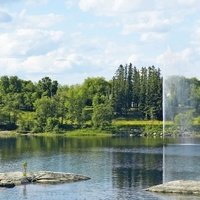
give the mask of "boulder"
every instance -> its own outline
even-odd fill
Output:
[[[35,183],[52,184],[56,184],[72,182],[81,181],[90,179],[91,178],[81,175],[80,175],[69,173],[56,172],[48,171],[40,171],[38,172],[27,173],[25,177],[22,172],[14,172],[0,173],[0,187],[4,187],[11,188],[15,186],[15,185],[19,185],[31,183]]]
[[[0,181],[0,187],[11,188],[15,187],[15,185],[12,181],[8,180],[4,180]]]
[[[59,183],[74,182],[78,181],[87,180],[91,178],[81,175],[80,175],[69,173],[54,172],[48,171],[40,171],[36,173],[34,173],[34,177],[33,182],[40,183]]]
[[[152,192],[167,193],[172,193],[187,194],[191,194],[200,195],[200,181],[184,180],[175,180],[177,181],[172,181],[151,187],[144,190]]]

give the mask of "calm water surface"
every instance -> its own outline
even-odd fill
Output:
[[[183,142],[174,140],[169,142],[163,149],[162,139],[123,138],[80,138],[44,137],[23,136],[14,138],[0,138],[0,172],[13,171],[21,171],[21,165],[23,161],[28,161],[28,171],[46,170],[68,172],[83,174],[92,178],[88,181],[56,185],[34,185],[18,186],[12,189],[8,189],[0,188],[0,199],[15,199],[48,200],[55,199],[62,200],[66,199],[75,200],[107,200],[116,199],[120,200],[145,199],[150,199],[155,200],[160,199],[165,200],[172,199],[200,199],[199,197],[191,196],[174,196],[155,194],[144,191],[144,188],[154,185],[162,183],[164,178],[166,180],[172,180],[177,178],[186,176],[190,178],[194,175],[198,177],[200,162],[200,141],[196,139],[195,145],[178,145]],[[187,158],[191,164],[184,165]],[[164,160],[165,164],[163,166],[163,151],[165,152]],[[194,172],[199,169],[198,173]],[[188,146],[190,150],[186,150]],[[181,165],[185,166],[183,169]]]

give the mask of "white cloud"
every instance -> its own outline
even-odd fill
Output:
[[[136,15],[135,16],[134,20],[132,20],[132,23],[125,23],[123,27],[123,33],[125,34],[129,34],[133,32],[168,32],[170,29],[172,24],[176,22],[175,21],[174,18],[167,18],[164,16],[163,16],[161,12],[153,11],[151,12],[143,12]]]
[[[91,11],[99,15],[115,15],[118,13],[128,13],[133,11],[148,10],[153,9],[153,7],[154,3],[145,0],[109,0],[80,0],[79,2],[79,6],[81,10],[86,11]],[[153,0],[153,2],[156,1],[154,0]]]
[[[111,29],[120,27],[120,23],[118,22],[104,22],[98,21],[100,22],[92,23],[80,23],[78,24],[78,28],[82,30],[87,29],[93,30],[96,29],[102,29],[100,30],[107,29]]]
[[[102,0],[95,1],[93,0],[80,0],[79,2],[79,6],[81,10],[86,11],[88,11],[94,9],[94,11],[99,11],[97,10],[101,11],[106,10],[107,7],[109,8],[111,4],[110,5],[110,1]],[[106,4],[107,1],[107,5]]]
[[[62,78],[66,77],[66,81],[78,82],[86,76],[104,76],[107,78],[111,78],[119,64],[127,64],[131,61],[136,67],[147,66],[153,64],[160,66],[166,66],[165,72],[175,73],[195,71],[190,66],[198,66],[198,58],[200,54],[200,34],[199,23],[196,21],[199,16],[200,4],[199,0],[120,0],[60,0],[57,2],[46,0],[20,0],[15,9],[10,3],[15,1],[8,0],[0,10],[0,44],[2,48],[0,50],[0,69],[1,73],[17,74],[23,74],[24,77],[39,77],[40,74],[44,74]],[[173,50],[169,49],[163,50],[169,43]],[[188,40],[190,33],[192,42]],[[4,1],[0,0],[0,4]]]
[[[199,72],[199,63],[196,59],[195,51],[193,49],[187,48],[180,51],[175,52],[168,48],[164,53],[158,56],[156,61],[158,65],[159,66],[160,66],[162,70],[164,75],[168,76],[171,75],[181,75],[189,77],[196,76],[200,77],[199,76],[197,73],[198,70]]]
[[[194,51],[195,49],[198,54],[199,57],[200,55],[200,26],[199,28],[200,24],[200,21],[197,21],[196,25],[191,31],[191,46],[192,44]]]
[[[48,0],[27,0],[24,2],[28,5],[35,6],[42,5],[46,5],[48,2]]]
[[[5,57],[7,58],[0,58],[0,75],[13,75],[18,73],[19,72],[20,64],[21,61],[19,59],[11,58]]]
[[[187,63],[189,60],[190,56],[192,53],[191,49],[188,48],[183,50],[179,52],[173,52],[169,47],[163,54],[158,57],[158,62],[169,63],[173,65],[178,63],[179,62],[183,62]]]
[[[97,0],[80,0],[79,2],[79,6],[81,10],[85,11],[89,11],[93,12],[97,14],[106,15],[115,15],[120,13],[124,13],[139,12],[158,10],[162,11],[171,10],[176,11],[178,7],[178,10],[183,9],[187,10],[188,8],[193,9],[200,9],[200,8],[197,7],[200,5],[200,1],[198,0],[162,0],[164,1],[157,0],[153,0],[149,1],[145,0]]]
[[[62,41],[63,33],[60,31],[51,31],[36,29],[18,29],[13,32],[0,34],[0,44],[3,48],[0,49],[0,57],[7,57],[5,56],[11,57],[24,56],[28,56],[31,54],[38,54],[42,52],[48,51],[55,46],[59,45],[60,44],[58,43]]]
[[[199,8],[197,7],[200,6],[200,1],[198,0],[177,0],[177,3],[182,6],[187,7]]]
[[[138,47],[136,45],[132,44],[127,44],[125,47],[123,44],[115,42],[111,42],[107,41],[104,46],[104,51],[101,60],[106,64],[104,65],[111,66],[115,66],[115,68],[119,66],[121,64],[126,64],[126,63],[131,61],[131,59],[133,63],[134,61],[138,61],[139,56],[137,54]],[[132,60],[133,56],[134,54],[134,60]]]
[[[68,42],[58,42],[58,46],[54,50],[49,48],[49,43],[52,44],[54,36],[59,33],[51,31],[24,29],[20,29],[14,33],[9,35],[5,34],[4,37],[0,34],[0,45],[4,40],[5,49],[6,51],[2,52],[2,57],[0,60],[0,67],[6,67],[6,73],[11,74],[13,73],[18,74],[22,73],[25,75],[32,74],[34,78],[38,74],[45,75],[52,75],[60,77],[65,73],[67,78],[69,73],[74,75],[72,76],[82,77],[82,79],[76,79],[76,82],[80,82],[85,78],[89,76],[104,76],[109,79],[114,75],[115,71],[120,64],[127,64],[131,61],[135,66],[140,66],[142,62],[142,57],[137,52],[138,47],[131,43],[125,45],[120,42],[113,42],[106,39],[93,38],[84,36],[80,33],[75,33],[71,35]],[[45,52],[39,52],[41,48]],[[36,54],[33,54],[35,49]],[[5,40],[6,37],[10,39]],[[7,42],[9,45],[5,46]]]
[[[7,74],[18,74],[22,72],[25,74],[35,74],[39,73],[43,74],[47,73],[48,74],[59,74],[71,69],[73,65],[75,65],[79,64],[79,56],[73,53],[69,54],[66,50],[62,49],[57,49],[57,50],[49,52],[45,54],[36,56],[30,56],[26,58],[4,58],[0,58],[0,71]],[[5,68],[6,70],[3,69]]]
[[[32,56],[27,58],[22,64],[24,71],[25,69],[27,73],[52,73],[56,74],[57,73],[61,73],[71,68],[74,63],[75,65],[77,59],[77,55],[73,54],[68,54],[63,51],[63,49],[58,49],[58,50],[50,52],[47,53],[47,54],[36,56]]]
[[[148,42],[146,43],[152,42],[164,40],[166,37],[166,33],[162,33],[150,32],[145,32],[147,33],[142,33],[140,39],[142,42]]]
[[[76,5],[77,5],[78,1],[79,0],[65,0],[65,5],[67,9],[70,9]]]
[[[11,3],[18,2],[21,0],[15,0],[17,1],[13,0],[0,0],[0,5]]]
[[[50,28],[57,24],[62,22],[64,19],[65,18],[61,15],[53,13],[44,14],[34,15],[27,14],[27,12],[26,10],[22,10],[19,14],[16,15],[16,25],[25,28],[30,28],[34,27],[35,28],[39,28],[43,29]]]
[[[141,64],[141,60],[139,59],[141,59],[141,55],[137,54],[133,54],[129,56],[127,60],[128,63],[126,64],[131,63],[136,66],[140,65]]]
[[[50,51],[54,48],[60,45],[63,39],[64,33],[63,31],[57,30],[53,30],[52,27],[63,21],[63,16],[56,14],[52,13],[40,15],[29,15],[25,12],[27,11],[22,11],[17,17],[16,27],[16,31],[13,35],[14,39],[20,42],[17,43],[20,45],[20,43],[25,45],[27,49],[26,53],[36,53],[38,54]]]
[[[200,1],[194,0],[163,0],[165,1],[155,0],[148,1],[144,0],[113,0],[79,0],[79,6],[82,11],[89,11],[95,14],[107,15],[115,17],[121,24],[123,28],[123,34],[129,34],[136,31],[143,32],[147,31],[156,32],[164,32],[169,31],[171,27],[175,24],[182,22],[186,16],[197,9],[197,5],[200,5]],[[188,5],[191,8],[188,11]]]
[[[82,11],[87,11],[91,12],[96,15],[112,16],[113,23],[116,22],[118,23],[118,27],[121,27],[121,32],[123,35],[138,34],[140,35],[140,41],[145,42],[151,42],[159,40],[166,40],[167,33],[171,32],[174,27],[179,25],[184,19],[188,13],[186,5],[182,5],[178,0],[173,1],[171,0],[166,1],[154,0],[151,1],[141,0],[85,0],[79,0],[79,6]],[[178,9],[173,5],[178,5],[183,8]],[[191,3],[191,6],[196,6]]]
[[[56,26],[64,21],[65,19],[63,15],[53,13],[41,14],[30,15],[26,9],[24,9],[19,12],[14,13],[10,13],[3,11],[0,10],[0,26],[6,30],[14,31],[13,30],[28,28],[35,29],[50,29]],[[11,22],[9,23],[4,23],[4,25],[3,27],[1,22]]]
[[[150,2],[151,1],[141,0],[133,0],[135,1],[129,0],[117,0],[113,1],[113,10],[116,12],[123,12],[121,13],[126,12],[124,13],[128,12],[144,10],[151,10],[153,8],[153,4],[154,0]]]

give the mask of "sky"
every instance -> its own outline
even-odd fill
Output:
[[[152,66],[159,67],[164,75],[183,75],[187,77],[195,77],[200,78],[200,0],[92,0],[0,0],[0,76],[6,75],[10,76],[15,75],[23,79],[37,81],[43,77],[48,76],[62,84],[74,84],[83,82],[85,78],[91,77],[104,76],[107,80],[111,79],[120,64],[127,64],[131,63],[138,68]]]

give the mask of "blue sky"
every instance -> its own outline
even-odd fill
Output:
[[[195,76],[200,78],[200,0],[91,0],[0,0],[0,76],[5,75],[16,75],[23,79],[29,79],[36,81],[45,76],[49,76],[63,84],[70,84],[81,83],[86,77],[102,76],[110,80],[120,64],[131,63],[138,67],[154,65],[161,68],[163,74],[169,75],[180,74],[188,77]]]

